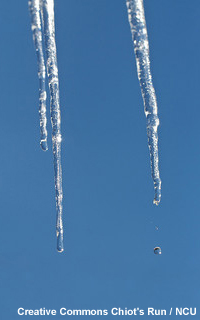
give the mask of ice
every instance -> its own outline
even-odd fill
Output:
[[[147,128],[148,146],[149,144],[151,166],[152,176],[154,184],[155,195],[154,200],[154,204],[158,205],[161,199],[161,181],[159,172],[158,155],[158,136],[157,131],[159,123],[158,113],[157,108],[157,104],[155,92],[153,85],[151,72],[150,68],[149,45],[146,24],[144,11],[143,0],[126,0],[127,7],[128,13],[128,18],[130,25],[134,47],[136,62],[138,77],[141,89],[144,105],[144,111],[146,116]]]
[[[43,40],[44,42],[44,47],[46,55],[46,68],[48,79],[50,95],[50,107],[52,130],[52,143],[54,162],[55,190],[56,194],[56,208],[57,212],[56,225],[57,245],[57,249],[60,253],[64,250],[63,239],[63,223],[62,219],[63,211],[62,199],[63,201],[62,180],[61,153],[61,143],[62,139],[61,132],[61,120],[59,96],[59,86],[58,73],[57,60],[55,36],[54,13],[54,0],[29,0],[29,6],[31,17],[33,36],[36,49],[38,63],[39,89],[39,103],[41,139],[41,145],[43,150],[47,150],[46,111],[46,102],[45,79],[45,65],[43,51]]]

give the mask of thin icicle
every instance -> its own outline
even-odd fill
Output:
[[[58,73],[56,51],[55,35],[54,16],[54,0],[30,0],[29,4],[32,20],[32,28],[37,54],[40,83],[40,91],[41,111],[45,111],[40,113],[41,117],[45,115],[45,118],[41,118],[42,129],[46,130],[46,105],[42,102],[46,101],[45,82],[45,67],[42,46],[42,38],[41,19],[42,23],[44,36],[44,44],[46,55],[46,66],[48,78],[50,94],[50,107],[52,130],[52,144],[54,160],[55,189],[56,193],[56,208],[57,212],[56,223],[57,245],[57,249],[60,253],[64,250],[63,239],[63,226],[62,215],[63,211],[62,200],[63,199],[62,184],[61,149],[61,121],[59,97],[59,88]],[[45,93],[43,96],[41,92]],[[42,142],[46,141],[44,138]]]
[[[63,242],[63,225],[62,216],[63,210],[62,201],[63,197],[62,184],[61,152],[61,117],[60,113],[59,90],[58,72],[57,63],[56,47],[55,38],[54,11],[54,0],[41,0],[42,8],[42,17],[44,32],[45,48],[47,64],[47,71],[50,93],[50,110],[51,114],[52,134],[52,143],[54,159],[55,188],[56,194],[56,199],[57,219],[56,223],[57,241],[57,248],[61,253],[64,249]]]
[[[42,41],[42,28],[41,24],[40,5],[40,0],[32,0],[30,1],[29,2],[29,7],[31,18],[31,25],[33,34],[33,38],[35,46],[37,57],[38,70],[39,84],[39,104],[40,126],[40,143],[41,147],[44,151],[48,150],[47,139],[47,131],[46,126],[47,122],[46,113],[46,100],[45,77],[45,65],[43,52]]]
[[[159,123],[159,119],[157,113],[157,104],[155,92],[152,81],[152,78],[150,68],[149,47],[147,31],[144,11],[143,0],[126,0],[127,7],[128,11],[128,17],[130,25],[134,47],[135,54],[137,67],[137,71],[144,103],[144,109],[147,121],[147,130],[148,142],[150,153],[152,176],[154,184],[155,195],[154,202],[157,206],[159,204],[161,197],[161,181],[159,172],[158,159],[158,139],[157,130]]]

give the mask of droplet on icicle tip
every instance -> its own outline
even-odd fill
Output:
[[[41,140],[40,143],[40,145],[43,151],[47,151],[48,149],[48,147],[47,140]]]
[[[63,232],[58,232],[57,230],[57,251],[61,253],[64,251],[63,236]]]
[[[159,255],[163,254],[162,253],[161,248],[159,247],[155,247],[154,250],[154,254]]]

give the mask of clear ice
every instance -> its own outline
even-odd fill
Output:
[[[144,109],[146,117],[148,142],[150,152],[150,156],[152,176],[154,184],[155,195],[154,200],[154,204],[158,205],[161,199],[161,181],[159,172],[158,159],[158,138],[157,129],[159,124],[159,120],[157,112],[157,102],[155,92],[153,85],[151,72],[150,68],[149,45],[146,24],[144,11],[143,0],[126,0],[126,2],[128,13],[128,18],[130,25],[134,47],[137,69],[138,77],[141,89],[144,105]]]
[[[46,115],[46,102],[45,79],[45,61],[43,53],[43,39],[46,56],[46,68],[48,79],[50,95],[50,107],[52,130],[52,144],[54,160],[55,189],[56,195],[56,208],[57,212],[56,223],[57,249],[60,253],[64,250],[63,241],[63,223],[62,219],[63,211],[62,199],[63,201],[62,180],[61,153],[61,121],[59,95],[59,86],[58,73],[56,49],[55,36],[54,13],[54,0],[29,0],[29,11],[30,9],[32,27],[34,44],[36,49],[38,66],[39,88],[39,105],[40,123],[41,141],[40,143],[43,150],[48,150],[47,144]]]

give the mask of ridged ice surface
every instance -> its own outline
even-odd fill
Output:
[[[157,206],[161,199],[161,181],[159,172],[158,159],[158,136],[157,131],[159,123],[159,119],[157,113],[157,104],[155,92],[152,81],[152,77],[150,69],[149,47],[147,31],[144,11],[143,0],[126,0],[128,15],[132,36],[133,41],[136,60],[137,69],[138,77],[140,83],[142,95],[144,103],[144,109],[146,117],[147,125],[147,130],[148,142],[150,153],[151,167],[155,193],[154,202]]]
[[[46,126],[47,122],[46,113],[46,100],[45,77],[45,64],[43,52],[42,37],[42,27],[40,9],[40,0],[31,0],[33,1],[29,1],[29,8],[31,16],[31,25],[33,34],[33,38],[35,46],[37,57],[38,68],[39,88],[39,104],[40,126],[40,143],[41,147],[44,151],[48,150],[47,139],[47,131]]]
[[[43,27],[44,43],[46,58],[46,66],[49,86],[50,94],[50,107],[52,130],[52,144],[54,160],[55,187],[56,195],[56,205],[57,215],[56,224],[57,244],[57,248],[60,253],[64,250],[63,241],[63,226],[62,217],[63,209],[62,202],[63,198],[62,183],[61,151],[61,117],[60,113],[59,90],[58,70],[57,63],[56,47],[55,38],[54,11],[54,0],[40,0],[39,5],[39,13],[38,10],[38,1],[32,0],[28,2],[31,2],[30,7],[35,8],[31,11],[33,17],[35,11],[41,18]]]

